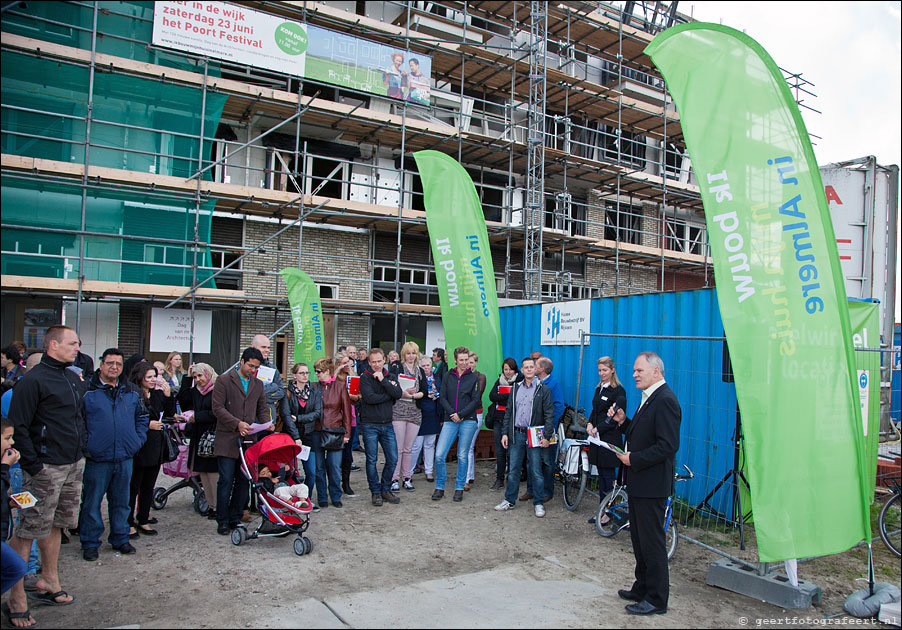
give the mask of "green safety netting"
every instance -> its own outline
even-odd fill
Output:
[[[82,192],[80,185],[40,182],[26,176],[8,176],[3,179],[2,273],[71,279],[82,273],[85,279],[179,285],[191,284],[193,251],[183,245],[116,238],[117,234],[158,238],[194,240],[195,208],[194,200],[118,191],[105,187],[90,187],[86,196],[85,231],[109,233],[111,237],[85,236],[85,257],[105,260],[88,262],[79,270],[80,241],[77,235],[19,230],[8,226],[17,225],[72,230],[80,229]],[[199,151],[209,164],[212,142],[200,143],[200,136],[213,137],[227,97],[195,88],[164,83],[158,80],[113,74],[99,67],[94,77],[91,146],[87,161],[91,165],[187,178],[197,172]],[[2,153],[84,164],[89,78],[88,68],[6,51],[2,53]],[[114,33],[121,38],[97,37],[98,52],[195,71],[203,70],[181,57],[147,49],[151,36],[153,7],[151,2],[101,2],[98,17],[98,33]],[[4,14],[2,30],[80,48],[91,48],[92,7],[50,2],[26,4],[30,17]],[[200,205],[198,227],[199,239],[208,243],[214,200]],[[197,264],[210,266],[210,251],[201,249]],[[218,67],[210,67],[210,75],[219,76]],[[198,271],[198,281],[211,274]]]

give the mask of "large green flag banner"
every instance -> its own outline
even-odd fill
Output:
[[[308,274],[296,268],[284,268],[280,272],[286,283],[287,290],[295,334],[295,340],[294,361],[306,363],[311,366],[317,360],[325,356],[324,330],[321,304],[318,289]]]
[[[443,153],[429,150],[414,153],[423,188],[427,224],[438,283],[442,319],[449,362],[453,361],[453,348],[465,346],[478,354],[481,373],[492,374],[501,367],[500,323],[494,271],[484,216],[476,190],[470,177],[459,163]],[[487,390],[483,396],[484,408],[489,406]]]
[[[863,301],[850,298],[848,302],[853,345],[856,349],[855,353],[858,399],[862,416],[862,430],[865,441],[867,496],[870,501],[873,497],[875,488],[879,438],[880,404],[881,353],[873,350],[880,347],[880,330],[879,303],[875,301]]]
[[[801,115],[778,66],[753,39],[729,27],[693,22],[671,28],[658,35],[645,50],[663,74],[676,105],[704,205],[722,318],[729,345],[745,439],[746,457],[760,561],[772,561],[837,553],[870,538],[860,410],[848,310],[833,229],[817,164]]]

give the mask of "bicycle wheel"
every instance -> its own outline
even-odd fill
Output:
[[[597,533],[604,537],[609,537],[613,536],[628,524],[628,517],[627,494],[625,489],[621,486],[612,491],[607,494],[600,504],[595,516],[595,525]]]
[[[880,513],[878,521],[879,533],[880,537],[890,550],[897,556],[902,555],[902,545],[899,544],[902,539],[902,524],[900,524],[900,515],[902,515],[902,495],[896,493],[885,504]]]
[[[575,511],[578,507],[586,488],[588,477],[587,472],[580,467],[578,475],[562,474],[563,494],[563,498],[566,509],[570,511]]]
[[[667,556],[668,562],[674,556],[678,543],[678,525],[675,519],[673,519],[671,514],[670,523],[666,525],[665,536],[665,543],[667,551]]]

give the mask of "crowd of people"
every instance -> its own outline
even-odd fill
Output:
[[[299,463],[313,510],[344,507],[343,498],[357,496],[350,484],[355,451],[365,453],[365,471],[372,506],[401,503],[400,489],[415,493],[414,476],[421,471],[432,488],[431,500],[442,501],[448,479],[447,455],[456,441],[457,464],[452,500],[459,503],[475,481],[474,450],[481,425],[494,431],[496,476],[490,490],[505,492],[495,510],[506,513],[520,501],[531,501],[536,518],[545,516],[545,504],[553,499],[557,457],[556,433],[565,409],[562,386],[553,373],[553,361],[537,352],[519,361],[505,357],[488,397],[492,404],[484,411],[481,403],[489,381],[478,369],[478,355],[465,347],[454,348],[452,366],[441,347],[424,357],[415,342],[405,343],[399,352],[343,346],[335,356],[293,365],[287,385],[270,361],[270,338],[257,334],[236,365],[221,374],[204,362],[184,367],[179,352],[156,364],[112,347],[102,352],[96,372],[89,357],[81,358],[79,337],[70,327],[52,326],[45,334],[45,352],[27,356],[13,344],[3,349],[3,592],[11,591],[2,611],[15,628],[34,625],[28,602],[67,605],[74,599],[61,587],[56,565],[61,544],[78,535],[84,560],[98,560],[105,528],[100,505],[107,498],[109,545],[121,554],[135,554],[134,540],[158,534],[150,509],[160,466],[172,457],[166,420],[185,423],[188,468],[199,477],[218,534],[225,535],[253,519],[254,504],[248,478],[241,472],[240,448],[272,432],[282,432],[311,455]],[[668,576],[663,536],[652,527],[670,493],[679,428],[679,403],[664,383],[662,361],[651,352],[637,357],[633,375],[644,398],[633,420],[626,418],[626,394],[610,356],[598,359],[598,377],[587,433],[622,448],[625,434],[632,452],[616,453],[593,445],[590,457],[598,471],[602,498],[620,471],[630,470],[630,510],[636,509],[637,524],[630,529],[637,558],[636,583],[619,595],[635,602],[626,608],[637,615],[666,612]],[[14,527],[6,493],[30,492],[43,509],[19,509]],[[377,467],[380,447],[385,461],[381,473]]]

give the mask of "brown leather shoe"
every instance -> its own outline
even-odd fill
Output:
[[[519,501],[525,501],[530,500],[534,498],[533,495],[527,492],[525,492],[519,496]]]
[[[375,506],[382,506],[383,504],[383,500],[381,494],[373,493],[372,496],[372,504]]]
[[[382,499],[387,502],[392,504],[396,504],[400,503],[400,498],[395,495],[389,491],[383,491],[381,494]]]
[[[254,519],[253,518],[249,511],[245,510],[242,515],[241,520],[242,522],[246,523],[250,522]]]

